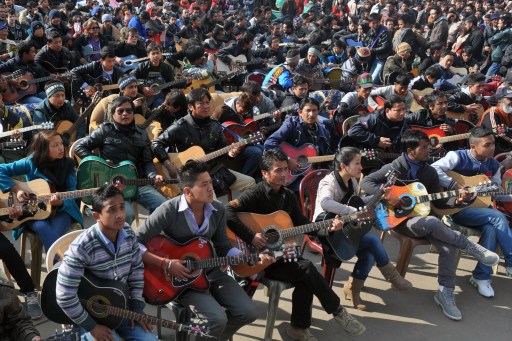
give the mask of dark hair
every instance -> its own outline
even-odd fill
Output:
[[[254,81],[249,80],[244,83],[241,88],[241,91],[244,92],[251,94],[252,96],[256,96],[260,95],[262,91],[261,89],[261,85]]]
[[[139,16],[140,16],[140,19],[147,20],[151,19],[150,18],[150,16],[149,12],[145,11],[142,11]]]
[[[247,31],[243,33],[242,33],[238,40],[239,44],[243,46],[244,45],[250,42],[250,41],[254,41],[254,35],[251,33]]]
[[[426,71],[425,72],[425,76],[429,76],[433,78],[438,80],[439,79],[443,76],[443,72],[442,71],[438,65],[433,65],[429,67],[428,67]]]
[[[146,51],[149,55],[149,53],[156,50],[162,52],[162,50],[161,46],[153,42],[147,46]]]
[[[392,94],[386,101],[384,107],[385,109],[389,109],[393,108],[394,105],[398,103],[404,103],[405,105],[405,99],[402,97],[398,95]]]
[[[356,51],[357,53],[356,47],[352,46],[348,46],[346,50],[347,55],[350,57],[354,57],[356,55]]]
[[[466,45],[468,46],[464,46],[462,50],[462,53],[464,53],[471,56],[473,55],[473,49],[471,45]]]
[[[196,21],[197,19],[201,19],[199,18],[201,17],[195,14],[194,14],[192,15],[191,15],[189,19],[190,19],[190,22]]]
[[[436,6],[432,6],[430,9],[430,11],[435,10],[438,15],[442,13],[442,12],[439,6],[435,5]]]
[[[415,149],[420,145],[420,141],[422,140],[429,141],[429,137],[428,136],[425,132],[418,130],[409,129],[405,131],[401,137],[401,151],[407,154],[407,149]]]
[[[466,82],[469,85],[473,85],[479,82],[483,82],[486,80],[486,76],[480,73],[471,73],[467,75]]]
[[[92,211],[100,213],[105,206],[105,202],[109,199],[118,196],[118,195],[123,196],[123,194],[121,190],[113,184],[107,184],[100,187],[92,196]]]
[[[442,50],[444,48],[444,44],[436,41],[437,42],[433,42],[429,45],[429,49],[430,53],[432,53],[436,51]]]
[[[194,160],[189,160],[181,169],[179,173],[179,187],[182,192],[185,187],[192,187],[197,180],[198,176],[203,173],[208,171],[208,165],[207,163]]]
[[[444,50],[441,54],[441,58],[443,58],[447,56],[453,56],[451,57],[455,58],[455,54],[449,50]]]
[[[398,20],[401,20],[404,24],[408,25],[411,24],[411,19],[409,15],[407,14],[403,14],[398,17]]]
[[[261,170],[266,171],[268,172],[272,166],[275,162],[284,161],[288,161],[288,156],[279,148],[275,148],[277,149],[271,149],[265,150],[262,156],[262,157],[260,165]]]
[[[439,99],[447,97],[447,94],[444,92],[434,92],[430,94],[429,94],[424,97],[425,103],[428,106],[434,106],[437,102]]]
[[[509,14],[505,14],[500,17],[500,18],[506,27],[509,27],[512,23],[512,16]]]
[[[201,102],[206,96],[210,102],[212,98],[210,93],[209,93],[207,89],[201,88],[196,88],[198,89],[193,89],[189,92],[187,96],[187,100],[188,104],[195,106],[196,101],[197,102]]]
[[[171,89],[169,93],[166,95],[165,100],[166,103],[173,106],[174,108],[178,108],[182,110],[187,108],[187,99],[185,95],[182,90],[178,89]]]
[[[333,45],[333,47],[338,47],[342,49],[346,49],[347,47],[346,43],[344,41],[340,40],[334,40]]]
[[[473,128],[470,130],[469,145],[474,144],[481,138],[488,136],[492,136],[494,134],[491,130],[478,126]]]
[[[34,46],[31,42],[27,41],[22,41],[18,43],[18,54],[21,58],[25,53],[29,53],[32,47],[34,47]]]
[[[250,111],[254,106],[255,105],[255,101],[254,97],[250,94],[246,92],[242,92],[238,99],[238,104],[245,113]]]
[[[100,56],[102,60],[103,60],[107,58],[114,58],[116,57],[115,50],[112,46],[105,46],[101,49],[100,54]]]
[[[126,37],[128,37],[128,35],[133,34],[131,35],[136,34],[138,35],[138,32],[136,28],[135,27],[131,27],[127,29],[126,32]]]
[[[46,34],[46,38],[48,42],[52,42],[53,40],[58,38],[62,38],[62,35],[56,30],[48,30]]]
[[[224,26],[224,30],[227,31],[235,26],[235,23],[232,21],[227,21],[225,25]]]
[[[309,81],[304,77],[303,76],[298,74],[294,74],[292,78],[292,87],[295,87],[303,84],[308,83],[309,86]]]
[[[299,105],[299,109],[302,110],[303,110],[306,105],[310,105],[311,104],[316,105],[318,109],[320,109],[320,105],[318,101],[314,98],[308,97],[306,97],[302,99]]]
[[[135,108],[132,99],[128,97],[124,96],[119,96],[112,101],[111,106],[111,113],[110,111],[111,116],[114,116],[116,109],[125,103],[129,103],[133,111]]]
[[[397,84],[401,86],[407,86],[409,85],[411,80],[408,74],[399,74],[396,78],[394,82],[394,84]]]
[[[336,154],[334,159],[334,163],[335,171],[339,170],[341,164],[348,165],[353,160],[356,155],[360,155],[360,151],[358,148],[352,147],[344,147],[340,149],[339,149]]]
[[[29,149],[29,152],[32,158],[34,165],[39,169],[43,168],[48,164],[49,158],[48,159],[49,151],[50,139],[55,136],[59,136],[62,138],[61,134],[55,130],[43,130],[33,136]]]

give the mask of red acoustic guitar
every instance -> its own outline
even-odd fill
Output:
[[[512,190],[512,169],[508,169],[505,173],[502,178],[502,186],[507,190]],[[503,207],[508,212],[512,214],[512,202],[505,202],[501,203]]]
[[[144,272],[144,288],[143,295],[148,303],[159,305],[165,304],[175,299],[180,295],[182,291],[188,288],[200,291],[206,291],[209,287],[209,283],[203,269],[232,265],[236,270],[236,265],[246,263],[256,263],[260,260],[258,253],[248,254],[243,253],[237,256],[220,257],[212,258],[214,254],[213,247],[209,241],[203,238],[195,238],[184,244],[178,243],[162,236],[156,236],[147,243],[145,245],[150,252],[161,257],[166,257],[170,259],[180,259],[186,261],[186,266],[190,271],[192,277],[182,280],[173,277],[165,274],[159,266],[145,265]],[[295,255],[289,256],[286,250],[283,252],[273,252],[272,255],[277,258],[295,258]]]

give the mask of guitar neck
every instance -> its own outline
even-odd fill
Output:
[[[257,121],[260,120],[271,117],[273,117],[273,113],[262,113],[264,114],[260,114],[253,117],[253,120]],[[292,105],[280,108],[276,111],[282,112],[290,110],[293,110],[294,108],[298,108],[298,106],[299,105],[295,104],[293,105]]]
[[[143,124],[139,125],[139,127],[145,130],[151,123],[163,113],[163,110],[155,110],[148,118]]]
[[[188,269],[192,270],[212,268],[216,267],[220,267],[228,265],[236,265],[246,263],[254,263],[259,261],[259,254],[246,254],[242,253],[236,256],[219,257],[206,259],[194,260],[186,260],[187,265],[186,265]]]
[[[154,185],[154,179],[146,179],[143,178],[139,179],[125,179],[124,182],[127,185],[134,185],[139,186],[150,185]],[[165,179],[162,181],[166,184],[178,184],[180,180],[174,179]]]
[[[174,81],[162,84],[163,85],[158,85],[158,89],[161,90],[181,83],[185,83],[186,81],[186,79],[179,79]]]
[[[100,88],[102,88],[102,91],[107,91],[114,90],[119,88],[119,85],[117,84],[111,84],[107,85],[104,85]]]
[[[309,164],[310,163],[317,163],[326,162],[334,160],[335,156],[336,155],[323,155],[325,156],[321,156],[309,157],[307,159]]]
[[[100,101],[93,100],[91,104],[84,111],[72,125],[68,130],[63,133],[66,134],[70,135],[74,133],[77,130],[78,126],[82,124],[92,112],[96,106],[96,104]],[[99,98],[103,97],[102,96],[102,92],[101,90],[101,94],[98,94]]]
[[[17,130],[21,133],[27,132],[32,130],[43,129],[44,127],[44,125],[35,125],[31,126],[18,129]],[[9,131],[1,133],[0,134],[0,138],[11,136],[13,133],[13,131]]]
[[[207,162],[227,153],[232,149],[240,147],[247,144],[247,140],[242,140],[244,141],[237,142],[213,152],[206,155],[198,159],[198,161],[203,162]]]
[[[441,137],[438,139],[441,144],[449,142],[461,140],[470,138],[470,133],[463,133],[465,134],[461,134],[450,136]]]
[[[52,195],[57,195],[61,200],[72,199],[83,197],[90,196],[96,192],[99,188],[99,187],[95,188],[79,190],[78,190],[66,192],[60,192],[43,195],[38,196],[38,200],[43,201],[49,201]]]

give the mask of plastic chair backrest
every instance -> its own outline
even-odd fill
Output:
[[[300,184],[299,191],[300,201],[302,208],[304,216],[311,220],[312,220],[315,209],[315,204],[319,183],[330,171],[326,169],[318,169],[306,175],[302,180]]]

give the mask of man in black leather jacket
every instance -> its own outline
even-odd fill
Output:
[[[154,180],[154,184],[158,185],[162,184],[164,179],[161,175],[157,175],[150,146],[150,141],[147,132],[135,124],[134,117],[134,106],[131,99],[127,97],[121,96],[112,101],[111,111],[113,122],[102,123],[97,129],[78,143],[74,153],[82,159],[91,155],[93,150],[98,148],[102,158],[111,161],[114,165],[124,161],[131,161],[136,165],[139,178],[146,178]],[[167,200],[164,196],[159,193],[156,188],[150,185],[147,185],[138,187],[138,194],[132,199],[150,211],[150,213]],[[135,218],[131,204],[125,206],[126,214],[126,220],[130,225]]]

